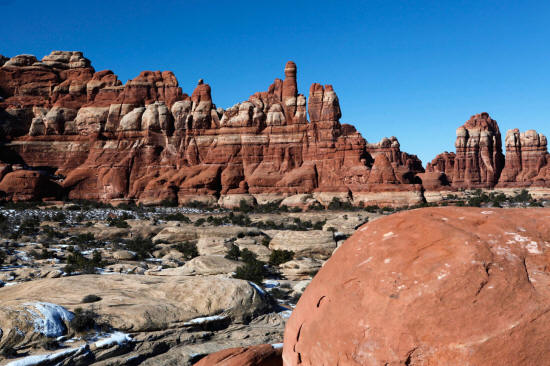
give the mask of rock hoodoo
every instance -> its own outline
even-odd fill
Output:
[[[0,69],[0,137],[5,142],[0,151],[0,158],[7,170],[36,169],[66,197],[107,201],[128,200],[150,204],[168,200],[183,204],[192,200],[231,202],[227,197],[263,202],[301,193],[341,194],[346,200],[356,194],[401,191],[404,204],[419,202],[421,188],[414,176],[424,170],[418,157],[400,151],[397,138],[385,139],[378,144],[368,144],[352,126],[340,123],[341,113],[338,98],[331,85],[312,84],[308,104],[305,96],[297,92],[297,65],[289,60],[284,69],[285,80],[276,79],[267,91],[255,93],[247,100],[225,110],[217,107],[212,100],[210,86],[201,79],[191,95],[184,94],[172,72],[146,71],[123,85],[111,70],[96,71],[81,52],[54,51],[40,61],[35,56],[23,55],[8,58]],[[28,199],[30,194],[9,190],[3,193],[10,199]],[[50,190],[35,192],[33,199],[52,197]]]
[[[426,174],[421,174],[424,188],[428,190],[433,190],[453,188],[496,188],[543,187],[550,187],[550,161],[547,149],[547,141],[545,136],[532,130],[521,133],[516,129],[508,131],[505,138],[506,156],[503,155],[501,137],[497,122],[490,117],[488,113],[482,113],[473,116],[462,126],[457,129],[456,153],[445,152],[435,157],[426,167]],[[436,177],[431,173],[439,173],[443,176]],[[437,184],[434,179],[440,180]],[[424,183],[427,177],[427,184]]]
[[[533,365],[550,358],[550,293],[548,286],[550,275],[547,264],[550,258],[550,209],[488,209],[444,207],[415,210],[395,214],[366,224],[341,246],[321,269],[304,293],[286,326],[283,355],[284,365],[471,365]]]

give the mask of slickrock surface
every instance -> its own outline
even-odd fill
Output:
[[[424,170],[417,156],[401,152],[397,138],[383,139],[379,144],[370,144],[350,125],[340,124],[341,113],[338,98],[332,86],[314,83],[310,88],[309,101],[297,89],[297,66],[289,60],[284,69],[285,80],[276,79],[267,91],[255,93],[248,99],[226,110],[216,107],[212,100],[210,86],[200,80],[191,96],[183,93],[174,75],[168,71],[146,71],[123,85],[111,70],[96,71],[81,52],[54,51],[40,61],[35,56],[23,55],[10,58],[0,69],[0,136],[7,144],[0,150],[0,161],[4,162],[7,172],[28,167],[42,168],[41,174],[60,190],[52,195],[108,201],[122,199],[151,204],[167,200],[183,203],[195,200],[219,201],[225,207],[234,207],[243,199],[250,203],[274,198],[280,200],[292,194],[322,192],[348,195],[355,192],[402,191],[420,191],[414,175]],[[51,191],[25,189],[21,192],[2,188],[8,199],[38,199],[52,196]],[[35,177],[29,177],[28,186],[32,188]]]
[[[550,209],[488,209],[447,207],[414,210],[385,217],[365,225],[337,250],[308,286],[286,326],[283,355],[284,365],[512,365],[536,365],[550,358],[550,274],[548,267],[550,256]]]
[[[282,366],[282,361],[281,354],[282,348],[275,348],[271,345],[266,344],[256,346],[235,348],[223,350],[207,356],[194,365],[196,366]]]

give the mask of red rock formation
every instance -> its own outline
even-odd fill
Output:
[[[548,287],[550,251],[546,245],[550,240],[550,209],[484,209],[447,207],[415,210],[395,214],[367,224],[361,228],[337,250],[315,277],[302,296],[286,326],[282,361],[285,366],[306,365],[529,365],[547,364],[550,359],[550,292]]]
[[[197,362],[194,366],[282,366],[281,349],[279,348],[275,349],[272,345],[266,344],[256,346],[233,348],[223,350],[209,355]]]
[[[550,155],[547,150],[547,140],[545,136],[532,130],[521,133],[517,129],[507,131],[505,140],[506,150],[506,162],[499,181],[499,187],[524,187],[533,185],[540,186],[545,186],[549,185]]]
[[[421,176],[429,181],[423,187],[428,190],[436,190],[458,188],[483,188],[546,187],[550,187],[550,160],[547,148],[547,141],[545,136],[532,130],[521,133],[516,129],[508,131],[505,139],[506,155],[504,161],[501,151],[501,139],[499,129],[496,121],[492,120],[487,113],[482,113],[472,117],[466,124],[457,130],[456,154],[447,152],[440,154],[427,165],[426,172],[435,174]],[[439,185],[435,179],[440,179]],[[444,174],[437,178],[437,174]]]
[[[134,200],[145,203],[156,203],[168,199],[182,203],[196,199],[214,200],[220,195],[253,195],[258,199],[266,195],[282,198],[289,194],[320,192],[346,193],[352,197],[356,193],[392,191],[420,191],[414,176],[424,170],[416,156],[401,152],[397,140],[393,137],[374,145],[368,144],[352,126],[339,124],[341,113],[338,98],[331,85],[313,84],[310,89],[310,103],[308,108],[305,97],[297,92],[297,66],[291,61],[285,65],[285,80],[276,79],[267,91],[253,94],[248,100],[225,110],[216,107],[212,100],[210,87],[201,80],[190,97],[182,92],[172,72],[146,71],[123,85],[110,70],[96,72],[79,52],[56,52],[38,61],[32,56],[15,56],[0,67],[0,123],[6,143],[0,156],[6,163],[46,167],[65,177],[60,183],[69,197],[103,200]],[[311,122],[307,120],[308,110]]]

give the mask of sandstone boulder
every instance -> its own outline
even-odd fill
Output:
[[[318,259],[325,259],[329,258],[336,247],[336,243],[333,237],[333,233],[320,230],[313,230],[309,231],[277,231],[273,236],[268,249],[275,250],[289,250],[295,252],[295,258],[306,257]]]
[[[266,344],[254,346],[226,349],[209,355],[197,362],[194,366],[282,366],[281,348]]]
[[[298,365],[381,365],[527,365],[544,363],[550,359],[550,292],[548,288],[550,277],[547,264],[550,259],[550,209],[486,209],[445,207],[414,210],[391,215],[365,225],[338,250],[319,272],[305,291],[286,326],[283,356],[285,366]]]
[[[61,306],[70,311],[83,306],[81,302],[83,297],[90,294],[99,295],[102,299],[94,304],[94,311],[114,328],[124,331],[138,332],[157,329],[162,325],[167,328],[174,326],[184,326],[207,321],[211,315],[216,319],[225,319],[229,322],[238,322],[255,317],[269,310],[270,306],[267,299],[246,281],[229,278],[211,277],[163,276],[121,275],[84,275],[52,279],[36,280],[0,289],[0,328],[4,334],[9,334],[19,323],[19,329],[25,333],[35,332],[33,325],[23,326],[26,322],[24,312],[14,317],[14,311],[27,303],[45,302]]]

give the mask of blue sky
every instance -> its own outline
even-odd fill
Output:
[[[274,78],[283,76],[284,62],[294,60],[298,66],[299,91],[307,96],[310,84],[316,82],[333,85],[339,97],[343,115],[341,122],[354,124],[368,141],[374,142],[385,136],[395,135],[400,140],[402,150],[417,154],[425,163],[442,151],[454,151],[455,129],[474,114],[486,111],[499,122],[502,132],[512,128],[533,129],[550,136],[550,2],[546,1],[312,1],[116,1],[102,2],[0,0],[0,53],[9,56],[24,53],[34,54],[41,58],[52,50],[82,50],[97,70],[112,69],[123,82],[134,77],[142,70],[173,70],[185,92],[191,93],[200,77],[212,86],[214,102],[224,108],[246,99],[254,92],[266,90]]]

